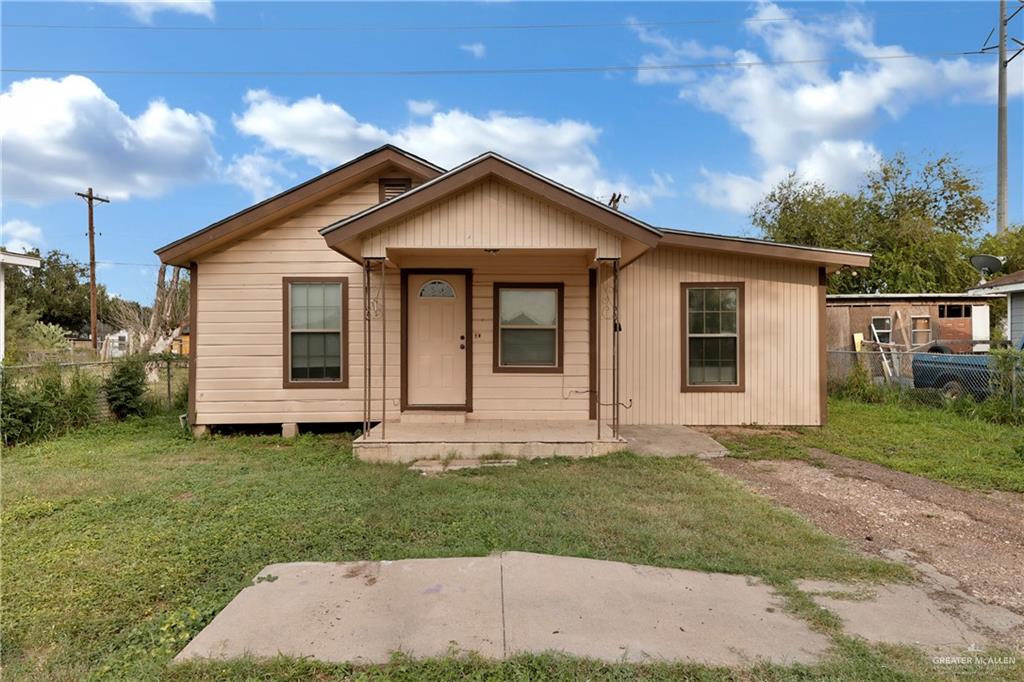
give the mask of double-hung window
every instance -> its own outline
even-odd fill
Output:
[[[682,283],[683,326],[682,391],[742,391],[744,386],[743,363],[743,283]]]
[[[330,385],[347,386],[347,313],[347,278],[284,278],[284,387],[288,388]]]
[[[564,287],[562,283],[544,284],[535,283],[494,284],[494,359],[493,368],[495,372],[562,372],[564,309]]]

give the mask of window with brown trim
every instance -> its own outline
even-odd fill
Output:
[[[348,386],[347,339],[347,278],[296,277],[283,279],[284,314],[283,319],[284,388],[336,386],[344,387]]]
[[[493,368],[495,372],[546,373],[561,373],[563,368],[564,283],[494,283],[494,314]]]
[[[412,183],[410,178],[381,178],[379,181],[379,201],[382,203],[394,198],[411,189]]]
[[[682,308],[682,391],[744,391],[744,283],[722,283],[683,283],[681,288]]]

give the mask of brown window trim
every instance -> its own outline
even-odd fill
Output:
[[[494,373],[560,374],[564,372],[564,282],[495,282],[492,290],[493,312],[492,368]],[[502,288],[517,289],[556,289],[558,299],[558,324],[556,336],[556,366],[500,366],[500,302],[499,292]]]
[[[403,193],[411,189],[412,185],[412,180],[408,177],[398,178],[400,177],[383,177],[378,179],[379,197],[379,203],[383,203],[385,200],[385,185],[388,184],[396,185],[400,184],[404,186]]]
[[[745,393],[745,299],[744,282],[681,282],[681,319],[682,339],[680,355],[682,363],[681,376],[681,392],[730,393]],[[692,288],[736,288],[738,293],[737,310],[737,385],[718,384],[690,385],[688,381],[688,290]]]
[[[282,332],[283,364],[282,387],[286,389],[293,388],[349,388],[349,348],[348,277],[328,277],[304,276],[302,277],[283,277],[282,282],[283,325]],[[290,375],[290,287],[291,283],[341,283],[340,297],[341,331],[341,372],[342,376],[340,380],[291,380]]]

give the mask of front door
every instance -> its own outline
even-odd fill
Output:
[[[466,403],[466,276],[462,274],[409,274],[407,282],[408,324],[407,353],[408,407],[463,408]]]

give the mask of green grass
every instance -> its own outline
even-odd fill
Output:
[[[970,418],[936,408],[893,404],[871,404],[832,398],[829,402],[829,420],[825,427],[743,434],[724,432],[719,437],[735,456],[750,459],[806,459],[814,462],[807,448],[816,448],[944,482],[963,488],[1024,492],[1024,429]]]
[[[907,578],[907,568],[851,553],[843,544],[691,459],[641,458],[628,454],[585,460],[549,460],[425,477],[398,466],[372,465],[354,461],[347,438],[304,436],[292,442],[266,437],[232,437],[195,442],[180,433],[175,420],[162,418],[94,428],[35,445],[7,449],[3,454],[3,645],[5,677],[47,679],[119,676],[127,678],[250,679],[346,677],[353,669],[285,659],[268,663],[245,661],[167,669],[168,660],[265,565],[276,562],[486,555],[500,550],[521,550],[762,576],[788,595],[792,608],[822,630],[831,622],[791,593],[793,578],[890,580]],[[612,666],[557,657],[526,657],[498,663],[456,657],[418,663],[404,661],[360,671],[372,677],[530,679],[540,670],[557,677],[659,678],[685,676],[731,680],[734,672],[691,666]],[[865,676],[887,659],[874,648],[851,655],[840,650],[819,669],[765,668],[764,679],[799,679],[827,674],[830,666],[853,666]]]

